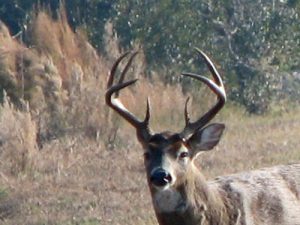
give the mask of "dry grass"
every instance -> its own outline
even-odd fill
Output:
[[[32,120],[29,111],[21,112],[15,109],[5,96],[3,105],[0,108],[0,142],[1,148],[0,152],[1,158],[0,166],[3,173],[9,173],[14,175],[18,175],[21,172],[28,170],[34,164],[33,159],[37,153],[36,142],[36,125]]]
[[[9,71],[17,77],[19,73],[18,67],[20,52],[12,49],[22,49],[22,56],[28,57],[30,64],[24,64],[24,72],[28,86],[32,86],[28,94],[29,107],[23,102],[23,107],[16,109],[7,97],[0,109],[0,224],[77,224],[88,225],[97,224],[110,225],[125,224],[148,225],[156,224],[143,168],[141,147],[136,140],[133,128],[126,124],[113,113],[109,113],[104,103],[105,84],[107,75],[112,62],[107,62],[92,49],[82,36],[71,31],[63,16],[57,21],[53,21],[43,12],[36,17],[31,29],[31,44],[35,44],[36,48],[32,49],[15,41],[6,32],[6,37],[10,42],[0,39],[7,50],[1,54],[1,63],[6,66],[5,71]],[[297,138],[300,131],[300,111],[275,116],[251,117],[244,114],[241,109],[229,105],[216,120],[226,122],[227,130],[218,148],[202,155],[198,162],[204,174],[209,177],[283,163],[300,162],[300,143]],[[167,129],[175,131],[180,130],[183,124],[183,105],[187,96],[183,94],[180,86],[166,86],[160,82],[157,75],[153,75],[151,82],[142,76],[145,65],[142,52],[129,74],[128,79],[139,76],[140,82],[129,90],[122,92],[123,102],[138,115],[142,117],[144,113],[146,97],[150,96],[153,107],[151,125],[157,132]],[[192,115],[196,116],[208,107],[208,102],[214,98],[206,93],[206,89],[201,89],[194,97]],[[112,52],[109,58],[114,59],[119,50],[115,39],[111,39],[107,52]],[[114,35],[110,29],[108,39]],[[16,82],[16,87],[20,88],[22,83]]]

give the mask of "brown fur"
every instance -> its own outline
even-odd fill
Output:
[[[160,225],[170,225],[168,224],[177,225],[206,225],[210,224],[219,225],[225,225],[236,224],[229,221],[236,219],[238,215],[238,213],[229,214],[235,210],[232,206],[230,202],[225,195],[216,188],[211,188],[197,169],[193,166],[187,174],[186,179],[181,186],[176,187],[179,192],[184,196],[185,200],[189,205],[186,211],[182,214],[177,212],[171,213],[157,213],[157,217]]]
[[[184,213],[175,212],[171,213],[162,213],[156,212],[158,220],[160,225],[293,225],[300,224],[300,203],[298,198],[300,191],[299,181],[295,180],[300,175],[300,165],[292,165],[288,166],[282,166],[217,178],[213,181],[207,182],[198,170],[193,166],[188,172],[184,183],[176,188],[184,197],[189,206]],[[284,176],[290,172],[290,177]]]
[[[206,181],[194,164],[193,159],[182,168],[175,158],[176,152],[180,150],[176,136],[165,133],[154,136],[149,143],[153,151],[159,151],[164,152],[166,160],[170,160],[171,167],[176,175],[176,183],[172,185],[172,189],[175,189],[181,196],[186,207],[184,211],[162,212],[154,207],[160,225],[296,225],[300,224],[300,164],[281,166],[236,174],[227,176],[219,177],[212,181]],[[154,200],[156,190],[149,182],[149,186]],[[183,143],[180,143],[186,148],[190,148]],[[149,169],[146,165],[147,174]]]
[[[226,203],[227,213],[233,213],[240,212],[240,220],[236,224],[246,225],[250,224],[265,225],[293,225],[300,224],[300,203],[298,198],[300,191],[300,182],[299,178],[300,172],[300,164],[293,165],[281,166],[238,174],[236,174],[231,176],[221,177],[210,183],[218,186],[222,191],[224,197],[224,202],[230,202],[229,207]],[[231,221],[227,224],[234,224],[234,221]],[[229,218],[233,218],[230,214]]]

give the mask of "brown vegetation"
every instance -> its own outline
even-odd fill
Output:
[[[0,29],[0,85],[6,90],[0,110],[0,223],[9,224],[156,224],[144,175],[140,147],[136,142],[133,128],[123,124],[117,115],[110,113],[104,103],[104,97],[107,75],[113,59],[121,53],[109,23],[107,27],[107,50],[109,62],[98,54],[86,40],[82,32],[74,32],[69,28],[63,13],[57,21],[53,21],[43,12],[39,12],[29,28],[27,45],[10,36],[8,29],[2,23]],[[218,118],[226,123],[227,131],[223,140],[215,150],[204,154],[200,162],[202,170],[209,177],[238,171],[281,163],[296,162],[300,160],[298,135],[300,131],[300,120],[299,111],[282,115],[263,117],[248,117],[238,108],[230,105]],[[159,81],[159,77],[154,71],[150,81],[143,77],[144,60],[142,52],[133,66],[131,75],[141,78],[138,84],[132,89],[121,94],[124,102],[141,117],[144,113],[146,96],[150,96],[153,109],[151,123],[155,130],[171,129],[176,130],[181,129],[183,122],[183,105],[186,98],[179,85],[167,86]],[[201,95],[194,94],[193,111],[198,115],[198,104],[205,108],[209,101],[201,99],[214,99],[205,94],[206,89],[200,90]]]

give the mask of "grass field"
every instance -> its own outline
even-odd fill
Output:
[[[109,43],[111,60],[104,59],[85,40],[83,34],[73,33],[64,21],[52,21],[43,13],[37,17],[32,30],[32,42],[37,49],[32,49],[12,39],[5,29],[1,29],[0,44],[6,48],[0,48],[1,76],[11,76],[11,87],[15,84],[18,91],[22,85],[19,75],[22,71],[26,81],[23,93],[29,103],[19,102],[22,107],[16,107],[9,98],[4,98],[4,104],[0,106],[0,224],[16,225],[20,224],[37,225],[47,224],[68,225],[116,225],[121,224],[150,225],[157,224],[155,218],[144,172],[141,146],[137,143],[134,130],[104,105],[105,82],[113,60],[120,52],[115,43]],[[241,108],[228,104],[220,115],[214,121],[226,123],[226,131],[218,147],[201,155],[197,162],[205,176],[210,179],[216,176],[280,164],[300,163],[300,111],[296,108],[262,116],[249,116]],[[151,81],[143,78],[138,85],[122,94],[123,102],[141,117],[144,111],[146,96],[150,96],[153,107],[151,125],[157,131],[168,129],[175,131],[183,128],[183,105],[187,96],[183,94],[180,85],[165,85],[154,74]],[[203,112],[214,99],[204,88],[193,94],[192,111],[193,118]],[[134,66],[134,73],[130,72],[131,78],[143,73],[143,58],[142,53]],[[28,62],[20,72],[16,66],[20,57]],[[6,91],[11,98],[13,93]],[[46,37],[50,33],[53,37]]]
[[[101,140],[92,140],[80,134],[70,136],[50,142],[39,152],[33,156],[34,168],[29,168],[15,175],[8,175],[1,170],[0,189],[0,214],[3,224],[156,224],[149,194],[143,169],[142,152],[139,145],[136,141],[132,129],[126,125],[120,128],[116,138],[116,147],[109,149],[104,147]],[[299,111],[278,116],[252,117],[232,113],[228,118],[222,117],[219,121],[225,122],[227,126],[226,132],[219,146],[215,149],[202,155],[198,161],[201,170],[209,179],[216,176],[246,170],[286,163],[295,163],[300,161],[300,144],[297,137],[300,131],[300,116]]]

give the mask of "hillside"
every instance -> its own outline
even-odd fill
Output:
[[[104,101],[107,76],[113,62],[123,51],[110,23],[106,24],[104,36],[106,41],[105,54],[94,49],[88,40],[84,31],[79,29],[75,33],[69,26],[63,11],[57,20],[53,19],[44,11],[40,11],[32,20],[27,32],[16,37],[11,35],[8,27],[4,23],[0,23],[0,90],[6,90],[1,96],[0,117],[0,224],[72,224],[88,225],[97,224],[110,225],[125,224],[148,225],[156,224],[143,168],[141,145],[137,143],[134,130],[106,107]],[[214,151],[205,153],[198,162],[207,178],[225,174],[283,163],[300,162],[299,148],[300,118],[299,110],[293,108],[262,116],[250,116],[241,108],[230,102],[216,120],[224,122],[227,128],[224,138]],[[122,99],[137,115],[142,115],[145,107],[146,97],[150,96],[153,107],[151,125],[155,130],[160,131],[167,129],[180,130],[183,124],[183,112],[185,100],[188,94],[193,96],[192,106],[193,116],[203,113],[215,98],[202,87],[184,94],[180,84],[171,85],[161,81],[159,72],[151,71],[151,76],[145,76],[146,61],[142,48],[127,79],[134,77],[141,78],[135,87],[122,93]]]

